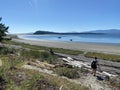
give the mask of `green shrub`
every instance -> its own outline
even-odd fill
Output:
[[[0,54],[4,55],[11,54],[15,54],[16,50],[13,48],[1,47],[0,48]]]
[[[41,52],[40,55],[41,53],[41,58],[44,59],[46,59],[50,57],[50,54],[47,52]]]
[[[23,50],[25,49],[22,50],[20,55],[23,57],[30,58],[40,58],[41,56],[40,52],[35,50]]]
[[[61,76],[64,76],[72,79],[77,78],[79,78],[79,72],[78,74],[79,69],[77,68],[72,68],[62,67],[58,67],[60,68],[56,68],[55,71],[55,72]]]
[[[55,55],[51,55],[50,53],[46,52],[41,52],[41,57],[42,61],[47,61],[47,62],[52,64],[55,63],[56,57]]]
[[[40,52],[36,50],[27,50],[23,49],[21,52],[21,56],[27,58],[28,58],[41,59],[39,60],[44,61],[45,61],[49,63],[53,63],[55,61],[56,57],[57,56],[52,55],[48,52]]]

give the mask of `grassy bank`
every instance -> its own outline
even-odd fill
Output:
[[[24,48],[29,48],[35,50],[42,50],[49,51],[50,48],[55,52],[67,54],[76,55],[83,54],[85,52],[81,51],[73,50],[60,48],[49,47],[41,46],[33,45],[22,43],[11,41],[7,42],[3,42],[10,45],[15,45],[22,46]]]
[[[9,45],[1,47],[0,50],[0,58],[2,61],[2,65],[0,69],[0,87],[6,90],[46,90],[46,88],[50,88],[53,90],[58,90],[61,88],[62,88],[61,90],[88,90],[88,88],[79,84],[72,82],[68,79],[62,78],[59,76],[63,76],[72,79],[77,79],[81,76],[80,75],[87,72],[88,71],[83,68],[69,67],[65,67],[61,61],[62,60],[59,60],[57,56],[53,55],[52,55],[48,52],[50,47],[39,46],[31,45],[23,43],[19,43],[10,41],[8,42],[3,42]],[[95,57],[95,56],[102,59],[114,61],[118,61],[119,63],[119,55],[112,55],[108,54],[96,53],[88,52],[84,54],[84,52],[82,51],[78,51],[65,49],[59,48],[52,48],[54,52],[56,52],[73,55],[79,55],[81,54],[85,56],[86,57]],[[54,65],[59,63],[61,65],[59,66],[51,69],[51,68],[48,69],[55,71],[53,72],[58,75],[55,76],[39,72],[34,70],[27,70],[22,68],[23,65],[26,64],[30,65],[31,63],[27,64],[29,63],[27,62],[32,62],[35,66],[35,63],[34,62],[38,61],[48,63]],[[47,66],[37,66],[44,69],[47,69]],[[9,46],[11,45],[14,45],[14,47]],[[16,48],[13,48],[17,46],[20,46]]]
[[[0,48],[0,58],[2,62],[2,66],[0,68],[0,90],[49,90],[59,90],[61,87],[61,90],[88,90],[88,88],[79,84],[74,83],[66,79],[64,79],[59,76],[54,76],[43,73],[33,70],[27,70],[21,67],[22,66],[28,62],[33,61],[39,60],[40,61],[51,63],[55,63],[57,58],[51,55],[47,51],[47,49],[42,48],[42,49],[39,48],[37,51],[37,47],[39,46],[33,46],[25,44],[15,43],[13,44],[15,45],[23,46],[21,48],[17,48],[17,49],[11,47],[10,48],[8,44],[7,47],[4,46]],[[10,44],[10,42],[8,43]],[[42,51],[40,51],[41,49]],[[12,44],[14,43],[11,43]]]
[[[4,42],[10,45],[16,45],[21,46],[25,48],[29,48],[34,50],[38,50],[49,51],[50,48],[55,52],[66,54],[73,55],[80,55],[81,54],[85,56],[86,57],[90,58],[94,58],[95,56],[99,58],[104,60],[108,60],[118,62],[120,62],[120,55],[108,54],[100,53],[92,52],[88,52],[84,54],[84,51],[80,51],[67,49],[59,48],[48,47],[40,46],[33,45],[22,43],[15,42],[11,41],[7,42]]]

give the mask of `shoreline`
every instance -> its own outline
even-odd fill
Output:
[[[72,42],[62,42],[56,41],[42,40],[30,40],[18,38],[18,39],[13,38],[12,41],[18,42],[25,43],[33,45],[42,46],[49,47],[60,48],[67,49],[76,50],[88,52],[96,52],[100,53],[113,54],[120,55],[120,46],[115,45],[103,44],[88,43],[84,43]]]
[[[111,45],[111,46],[120,46],[120,43],[117,42],[106,42],[104,41],[104,42],[95,42],[95,41],[92,41],[92,42],[91,41],[90,42],[85,40],[85,41],[82,40],[82,41],[74,41],[75,40],[71,41],[71,39],[68,40],[53,39],[51,40],[51,39],[39,39],[39,38],[29,38],[29,37],[25,37],[25,36],[31,36],[31,35],[28,34],[28,35],[17,35],[18,38],[20,38],[20,39],[27,39],[27,40],[36,40],[36,41],[39,41],[39,40],[41,41],[41,40],[43,40],[43,41],[46,40],[46,41],[57,41],[58,42],[59,41],[59,42],[87,43],[87,44],[97,44],[97,45],[100,44],[100,45]],[[32,36],[46,36],[47,35],[49,36],[50,34],[45,34],[45,35],[32,35]],[[57,36],[53,34],[52,36]],[[59,36],[58,37],[59,37]],[[56,37],[57,38],[57,37]],[[114,41],[114,40],[113,41]]]

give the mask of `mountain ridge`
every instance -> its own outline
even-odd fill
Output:
[[[120,34],[120,29],[110,29],[106,30],[95,30],[83,32],[66,32],[62,33],[58,32],[47,31],[39,30],[33,33],[34,34]]]
[[[98,33],[111,34],[120,34],[120,29],[109,29],[107,30],[96,30],[90,31],[88,32],[94,33]]]

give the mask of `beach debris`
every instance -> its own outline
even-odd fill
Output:
[[[66,62],[68,64],[72,65],[74,67],[80,67],[78,68],[84,67],[91,68],[89,64],[90,63],[85,62],[87,63],[83,62],[77,61],[71,58],[72,57],[68,57],[66,58],[62,58],[62,60]]]
[[[99,76],[97,76],[97,80],[103,81],[104,80],[103,77]]]
[[[90,63],[86,62],[78,61],[75,60],[70,57],[65,57],[67,58],[62,58],[62,60],[66,62],[66,64],[72,65],[73,67],[77,67],[81,68],[82,67],[87,68],[90,72],[91,70],[91,68]],[[103,71],[101,72],[97,71],[97,75],[98,74],[102,76],[105,76],[100,78],[99,76],[98,79],[102,79],[109,80],[111,76],[112,77],[116,77],[118,75],[111,74],[107,72]]]
[[[61,86],[60,86],[59,90],[71,90],[69,88],[63,85]]]
[[[67,59],[73,61],[73,58],[69,57],[67,57]]]
[[[100,74],[102,74],[106,76],[112,77],[116,77],[118,75],[114,75],[104,71]]]

